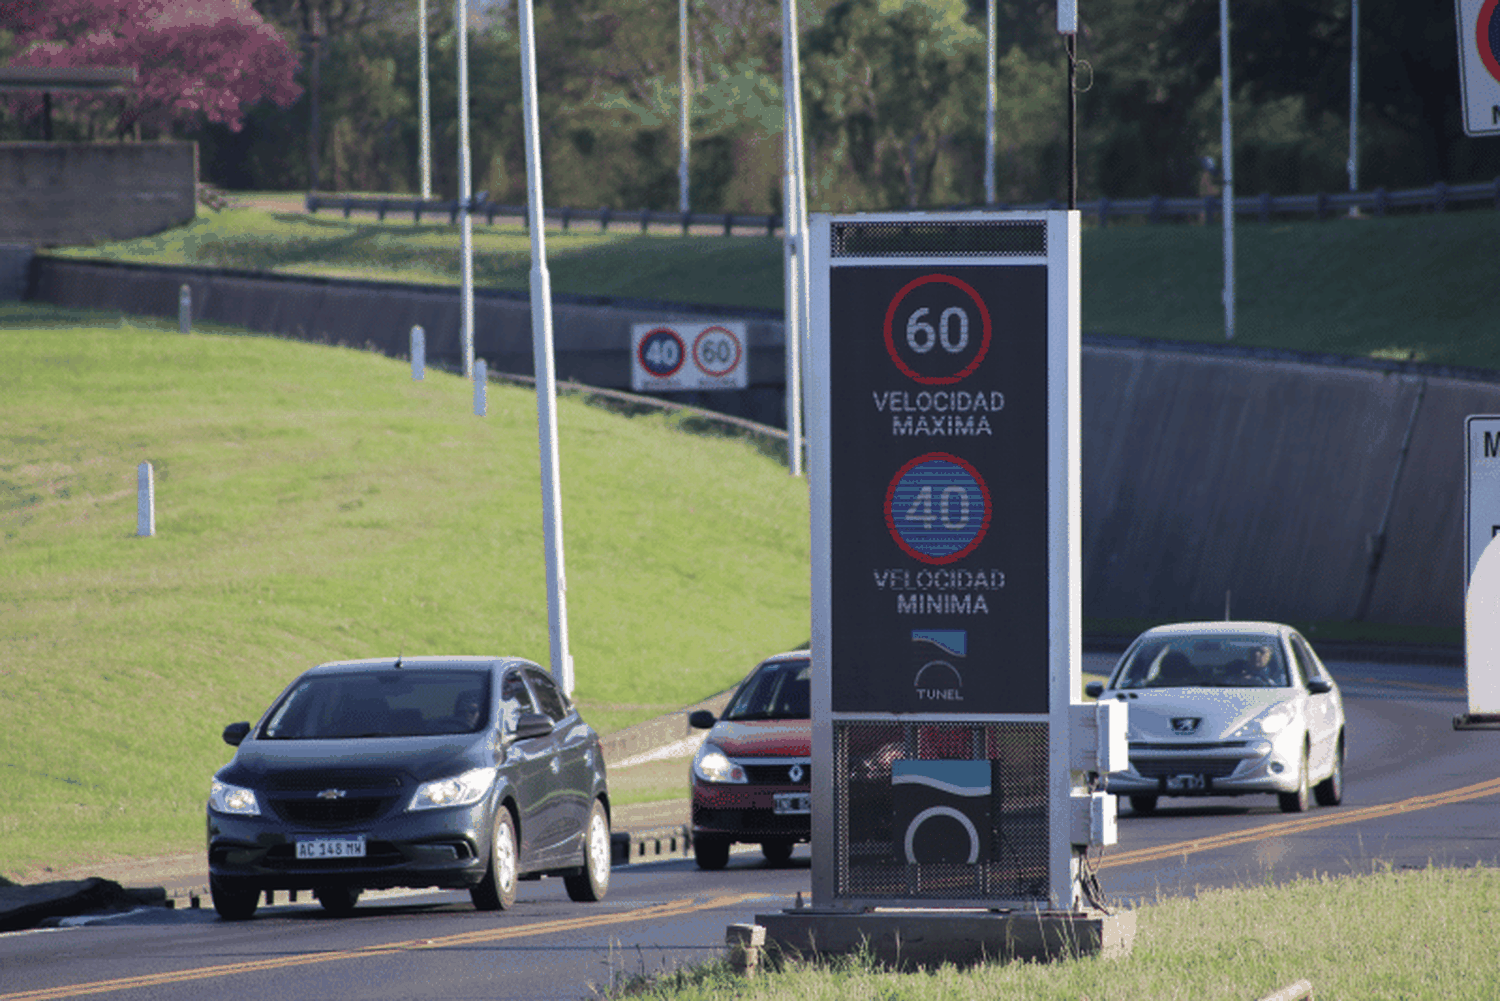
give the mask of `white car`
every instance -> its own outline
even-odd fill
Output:
[[[1152,813],[1161,796],[1223,796],[1276,793],[1283,812],[1303,812],[1314,797],[1319,805],[1334,806],[1342,800],[1346,719],[1338,687],[1304,637],[1287,625],[1265,622],[1193,622],[1156,627],[1140,635],[1123,654],[1106,683],[1090,682],[1085,693],[1100,699],[1116,699],[1128,704],[1129,769],[1107,775],[1106,790],[1128,799],[1135,813]]]

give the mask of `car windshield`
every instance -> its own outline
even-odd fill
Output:
[[[407,670],[391,669],[307,676],[300,681],[274,709],[260,736],[266,739],[337,739],[411,736],[476,732],[488,724],[489,674],[485,671],[445,670]]]
[[[1131,689],[1179,687],[1287,687],[1287,668],[1276,636],[1249,634],[1239,635],[1205,634],[1201,635],[1178,635],[1146,640],[1137,645],[1126,663],[1121,666],[1112,682],[1115,689]]]
[[[810,717],[810,662],[805,660],[773,662],[763,665],[743,684],[723,718],[729,720],[806,719]]]

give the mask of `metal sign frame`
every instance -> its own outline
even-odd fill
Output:
[[[894,906],[1070,909],[1080,901],[1078,857],[1070,834],[1072,703],[1080,687],[1079,215],[1076,211],[815,215],[810,229],[809,426],[812,547],[812,907],[835,913]],[[908,760],[933,757],[915,749],[923,728],[972,733],[970,758],[990,761],[994,783],[1021,782],[1032,805],[1032,831],[1043,838],[1030,883],[978,875],[958,892],[942,892],[940,878],[924,878],[906,833],[907,888],[868,892],[849,878],[851,818],[850,747],[863,726],[903,733]],[[849,561],[851,533],[878,536],[877,496],[854,504],[842,475],[863,476],[887,459],[891,469],[881,512],[888,535],[876,548],[895,555],[891,574],[939,573],[990,573],[982,540],[995,552],[1012,511],[1024,511],[1045,573],[1019,573],[988,594],[984,617],[1013,601],[1045,603],[1029,653],[1007,667],[1000,686],[981,684],[971,705],[938,699],[929,710],[896,693],[890,680],[911,669],[910,651],[891,651],[862,689],[852,694],[841,653],[868,641],[839,604],[846,588],[873,588],[868,568]],[[981,462],[968,460],[972,434],[941,424],[921,443],[905,443],[917,456],[869,456],[885,447],[873,432],[861,435],[847,413],[856,405],[868,416],[880,410],[880,390],[906,385],[914,392],[952,393],[972,384],[986,393],[998,375],[1030,407],[990,413],[985,442],[1009,441]],[[916,809],[905,798],[924,784],[987,796],[985,777],[952,762],[905,760],[890,766],[889,787],[902,783],[900,811]],[[885,381],[860,404],[846,344],[869,331],[855,351],[879,353]],[[916,369],[892,340],[893,327],[915,351],[929,353],[937,338],[953,353],[952,370]],[[988,838],[972,837],[931,871],[966,876]],[[917,507],[939,495],[953,504],[952,538],[929,533],[935,509]],[[927,282],[958,304],[941,310],[942,298],[925,307],[905,297]],[[1007,372],[1007,347],[1020,347],[1041,372]],[[1020,455],[1021,468],[1046,482],[1014,481],[993,464]],[[870,292],[889,285],[884,301],[869,305],[850,269],[868,271]],[[835,239],[858,228],[901,235],[886,242]],[[1030,747],[1007,764],[995,747],[1006,742]],[[899,521],[905,504],[927,519],[914,528]],[[857,301],[857,322],[832,314]],[[867,619],[870,630],[889,627],[890,614]],[[994,236],[1006,228],[1029,235],[1019,242]],[[989,494],[1025,495],[1020,508]],[[954,602],[955,597],[934,604],[939,620]],[[979,622],[981,615],[969,607],[960,621]],[[1023,598],[1028,577],[1042,593]],[[966,516],[981,511],[986,523],[975,527]],[[884,310],[884,330],[878,328],[872,308]],[[966,668],[982,681],[979,659]],[[861,651],[860,670],[877,658]],[[933,807],[959,818],[959,807]]]

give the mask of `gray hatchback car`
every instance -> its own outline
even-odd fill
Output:
[[[519,879],[559,874],[572,900],[597,901],[608,891],[611,862],[609,798],[600,741],[548,674],[531,661],[500,657],[421,657],[338,662],[316,666],[293,681],[256,724],[232,723],[222,735],[238,751],[212,779],[207,811],[207,849],[213,906],[225,920],[249,919],[265,890],[311,890],[327,911],[351,911],[362,890],[399,887],[467,889],[481,911],[509,908]]]

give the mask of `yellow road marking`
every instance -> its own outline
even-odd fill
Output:
[[[383,956],[403,952],[446,948],[585,929],[604,925],[667,918],[695,912],[733,906],[750,900],[766,898],[764,893],[748,893],[717,897],[700,903],[689,898],[627,911],[490,928],[434,938],[423,938],[350,949],[285,956],[19,992],[0,995],[0,1001],[45,1001],[148,987],[330,962]]]
[[[1209,837],[1114,854],[1101,858],[1097,864],[1102,867],[1129,865],[1217,849],[1344,824],[1355,823],[1500,794],[1500,778],[1456,789],[1363,808],[1316,814]]]

